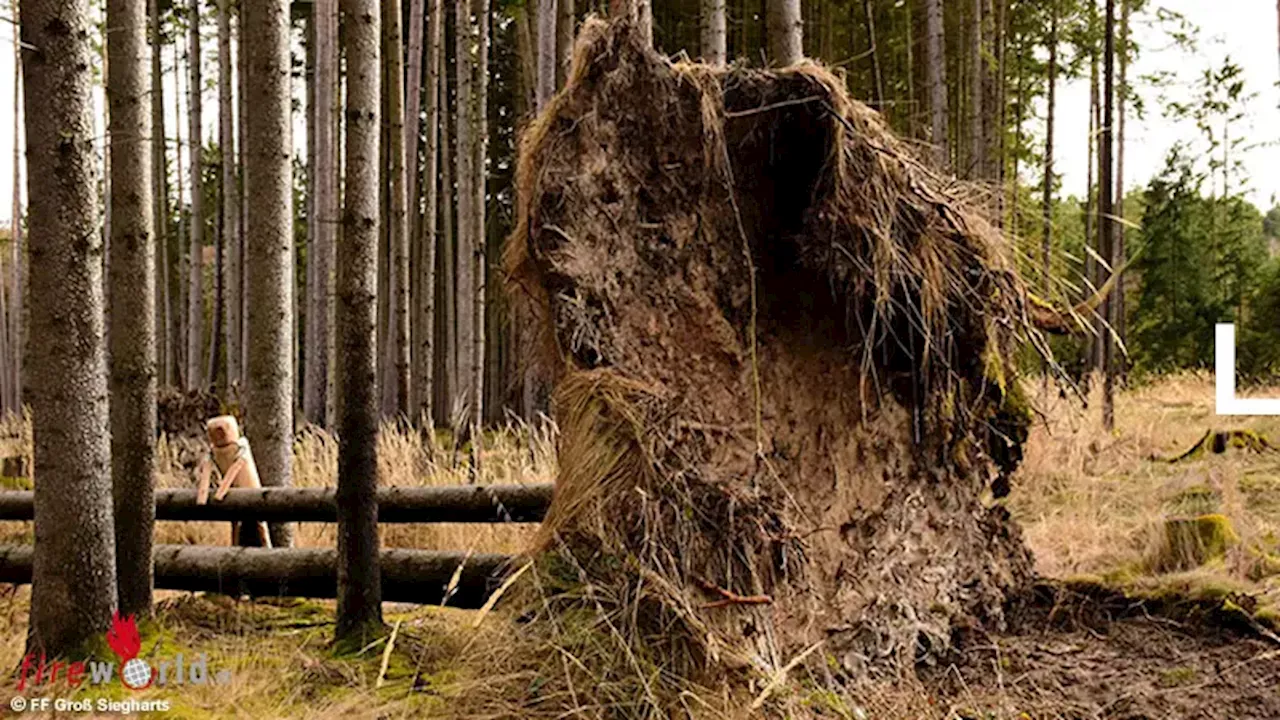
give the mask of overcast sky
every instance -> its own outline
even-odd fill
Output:
[[[1258,94],[1250,106],[1250,117],[1238,131],[1247,133],[1251,143],[1270,144],[1250,151],[1244,159],[1249,179],[1251,200],[1265,211],[1280,197],[1280,67],[1277,10],[1274,0],[1149,0],[1150,7],[1163,7],[1182,13],[1202,30],[1196,53],[1174,47],[1149,11],[1136,20],[1133,30],[1142,50],[1139,61],[1130,69],[1132,79],[1160,71],[1174,71],[1185,85],[1194,81],[1205,68],[1219,66],[1227,55],[1243,68],[1247,89]],[[1162,166],[1165,155],[1174,142],[1198,138],[1193,125],[1164,118],[1159,95],[1184,96],[1184,88],[1173,87],[1160,91],[1138,85],[1147,107],[1145,119],[1130,118],[1127,129],[1126,186],[1143,186]],[[1055,140],[1058,172],[1062,175],[1062,194],[1082,194],[1086,182],[1089,80],[1080,78],[1060,85]],[[14,58],[12,52],[14,26],[7,22],[0,23],[0,223],[8,223],[12,182]],[[216,134],[216,91],[205,91],[206,137]],[[166,82],[168,130],[172,137],[177,117],[173,102],[173,75]],[[217,44],[211,40],[205,44],[207,74],[217,70],[212,60]],[[1041,118],[1028,122],[1027,131],[1043,138],[1043,123]],[[1025,179],[1035,182],[1038,171]]]

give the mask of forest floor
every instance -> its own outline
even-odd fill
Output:
[[[1010,629],[1003,634],[964,633],[951,662],[919,669],[917,676],[867,682],[853,691],[857,705],[814,696],[826,716],[854,718],[1280,718],[1280,561],[1280,453],[1248,439],[1265,437],[1280,445],[1280,418],[1221,418],[1214,416],[1212,379],[1182,376],[1127,390],[1118,399],[1116,433],[1102,431],[1096,399],[1088,405],[1028,386],[1042,415],[1028,442],[1026,459],[1005,502],[1019,521],[1045,583],[1015,611]],[[173,717],[315,718],[456,716],[451,698],[485,690],[476,657],[514,631],[499,613],[473,627],[475,613],[432,607],[387,605],[386,620],[397,632],[355,654],[336,656],[330,648],[333,603],[305,601],[255,602],[163,592],[155,621],[145,626],[143,657],[207,654],[210,671],[230,673],[220,685],[153,688],[128,697],[169,700]],[[488,437],[484,482],[548,482],[554,477],[553,437],[527,428],[513,428]],[[518,552],[533,535],[530,526],[399,526],[383,529],[383,541],[390,546]],[[386,432],[382,440],[384,481],[389,484],[458,483],[468,480],[443,442],[427,450],[412,433]],[[1186,570],[1170,564],[1167,518],[1210,518],[1223,541],[1204,563]],[[30,592],[25,588],[0,589],[0,668],[17,668],[23,649]],[[337,446],[326,435],[305,432],[296,446],[298,485],[320,485],[334,475]],[[159,541],[225,544],[230,536],[224,524],[160,523]],[[195,450],[179,441],[162,445],[163,485],[187,485]],[[1250,430],[1225,437],[1221,454],[1211,448],[1173,463],[1209,431]],[[300,545],[332,545],[333,526],[304,525],[299,532]],[[0,523],[0,542],[30,541],[30,523]],[[5,454],[29,447],[29,430],[11,429]],[[125,698],[119,688],[80,690],[86,696]],[[603,710],[584,707],[582,717],[595,717]]]

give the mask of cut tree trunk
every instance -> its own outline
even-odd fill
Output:
[[[378,523],[535,523],[541,521],[551,500],[554,487],[551,483],[535,485],[473,485],[377,488]],[[333,488],[263,488],[259,489],[231,489],[223,500],[198,505],[194,489],[161,489],[154,492],[155,518],[163,521],[208,522],[255,520],[334,523],[338,515],[337,491]],[[30,521],[33,517],[33,491],[2,491],[0,495],[0,521]]]
[[[92,79],[94,56],[90,41],[94,31],[86,3],[75,0],[25,0],[21,5],[21,42],[27,50],[23,56],[25,106],[41,110],[26,113],[30,261],[31,333],[41,340],[27,345],[35,465],[39,478],[35,491],[35,543],[28,651],[66,657],[105,633],[117,604],[116,570],[109,439],[102,430],[109,422],[103,316],[103,281],[101,268]]]
[[[287,0],[258,0],[243,5],[243,36],[247,53],[246,102],[254,111],[247,114],[245,152],[246,233],[247,329],[254,342],[248,353],[247,375],[246,432],[251,439],[262,482],[266,486],[290,486],[291,478],[293,427],[293,255],[289,27],[289,8]],[[282,523],[271,526],[273,547],[289,547],[292,543],[292,525]]]
[[[336,550],[312,548],[290,549],[158,545],[155,552],[155,578],[158,589],[214,593],[233,596],[334,598],[342,574]],[[479,609],[500,585],[513,560],[510,556],[484,553],[444,552],[396,549],[383,551],[375,557],[375,566],[379,568],[377,593],[387,601],[439,605],[467,609]],[[30,546],[0,546],[0,582],[18,584],[29,582],[32,576],[32,550]]]
[[[140,0],[111,0],[107,6],[107,23],[114,31],[107,35],[107,49],[112,70],[108,97],[110,108],[110,145],[112,258],[109,273],[113,289],[110,310],[110,424],[119,610],[146,618],[151,613],[156,419],[156,340],[154,324],[145,320],[155,317],[155,254],[151,212],[151,98],[147,72],[146,9]]]

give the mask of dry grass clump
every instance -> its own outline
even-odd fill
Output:
[[[1029,390],[1044,413],[1044,422],[1033,426],[1024,461],[1007,502],[1034,553],[1038,572],[1051,577],[1093,576],[1138,589],[1165,589],[1214,594],[1240,593],[1257,598],[1260,609],[1280,606],[1280,510],[1280,454],[1225,447],[1221,454],[1208,449],[1171,464],[1167,459],[1181,457],[1211,430],[1229,437],[1280,439],[1280,417],[1215,417],[1213,378],[1187,374],[1166,378],[1117,395],[1116,433],[1108,435],[1101,427],[1096,396],[1085,409],[1077,401],[1040,395],[1038,390]],[[1170,522],[1182,529],[1195,525],[1196,543],[1213,547],[1187,550],[1187,542],[1170,542]],[[1262,396],[1275,396],[1280,391],[1272,388],[1256,390]],[[1202,528],[1212,537],[1201,539]]]

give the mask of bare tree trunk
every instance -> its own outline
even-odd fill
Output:
[[[1116,236],[1115,258],[1119,268],[1126,261],[1127,255],[1125,244],[1125,185],[1124,177],[1126,102],[1129,91],[1128,78],[1128,67],[1130,48],[1130,0],[1121,0],[1121,39],[1119,49],[1119,86],[1117,102],[1117,133],[1115,201],[1116,205],[1114,212],[1117,217],[1115,232]],[[1116,279],[1112,325],[1120,343],[1125,344],[1127,339],[1127,321],[1124,274]],[[1116,373],[1123,379],[1127,374],[1127,358],[1122,357],[1117,360]],[[1224,143],[1224,147],[1229,147],[1229,143]]]
[[[189,270],[189,231],[187,227],[190,205],[186,202],[184,187],[188,175],[184,171],[184,148],[182,122],[175,122],[175,164],[177,227],[173,242],[176,254],[176,276],[174,280],[177,291],[175,302],[173,336],[171,344],[174,349],[174,374],[178,386],[185,389],[191,388],[187,365],[189,326],[188,304],[190,295]],[[184,118],[182,102],[183,53],[179,48],[179,43],[174,43],[174,118]]]
[[[188,386],[194,388],[204,387],[202,362],[204,358],[203,350],[204,330],[203,254],[205,221],[202,186],[203,164],[203,130],[200,24],[200,0],[191,0],[189,4],[189,38],[188,61],[190,75],[188,89],[188,142],[191,197],[190,206],[190,230],[187,333],[186,340],[186,377]]]
[[[457,335],[454,350],[456,354],[455,365],[458,369],[456,395],[469,408],[478,404],[478,389],[474,383],[471,360],[475,338],[475,309],[476,288],[473,259],[476,239],[472,235],[473,224],[472,207],[475,199],[473,166],[473,81],[476,56],[472,49],[475,36],[475,26],[470,8],[471,0],[455,0],[455,23],[457,91],[455,120],[457,149],[455,154],[457,191],[456,204],[456,291]]]
[[[330,313],[333,294],[333,259],[338,212],[337,205],[337,172],[334,136],[335,126],[334,108],[337,85],[337,0],[317,0],[313,10],[315,57],[315,69],[312,125],[314,129],[313,216],[313,236],[308,257],[307,322],[303,403],[304,414],[310,422],[323,426],[327,425],[326,415],[329,366]]]
[[[293,260],[289,26],[288,0],[257,0],[243,5],[244,39],[248,54],[245,101],[254,109],[247,116],[245,178],[247,206],[247,238],[248,332],[252,341],[248,359],[247,429],[264,486],[291,486],[292,442],[293,438],[292,319]],[[271,526],[273,547],[292,546],[292,524],[279,523]]]
[[[1103,117],[1100,129],[1099,168],[1099,226],[1101,234],[1100,244],[1103,256],[1111,266],[1109,273],[1115,272],[1119,267],[1115,241],[1113,155],[1114,146],[1113,129],[1115,89],[1115,25],[1114,0],[1106,0],[1103,90]],[[1114,405],[1115,345],[1112,333],[1109,327],[1102,339],[1103,355],[1104,390],[1102,416],[1104,429],[1109,432],[1114,429]],[[1109,321],[1113,318],[1114,288],[1104,303],[1103,316]]]
[[[1051,4],[1050,30],[1048,39],[1049,53],[1048,67],[1046,131],[1044,157],[1044,172],[1042,196],[1042,208],[1043,224],[1041,265],[1042,281],[1042,291],[1046,300],[1049,298],[1051,287],[1052,219],[1053,186],[1054,176],[1054,138],[1056,98],[1058,41],[1058,11],[1056,2]]]
[[[473,90],[471,100],[471,143],[473,157],[469,167],[473,175],[468,187],[472,194],[469,235],[472,253],[472,279],[474,296],[471,365],[473,375],[472,434],[475,462],[473,466],[478,472],[482,437],[480,431],[483,421],[486,332],[486,253],[487,237],[486,212],[487,192],[486,183],[488,124],[487,119],[489,72],[488,60],[489,46],[489,0],[472,0],[472,9],[476,21]],[[648,6],[648,0],[641,0],[643,6]]]
[[[28,650],[54,657],[76,655],[105,631],[117,606],[116,571],[109,440],[101,430],[109,423],[105,369],[98,207],[92,88],[93,55],[88,4],[79,0],[24,0],[21,5],[21,42],[32,50],[24,53],[26,107],[41,109],[25,116],[29,166],[31,294],[30,317],[33,335],[41,339],[28,345],[35,470],[39,478],[34,491],[35,534]]]
[[[1098,143],[1101,121],[1100,79],[1097,49],[1090,49],[1091,78],[1090,100],[1089,166],[1087,172],[1087,189],[1084,224],[1087,241],[1092,241],[1095,253],[1087,256],[1088,278],[1095,290],[1103,285],[1103,263],[1097,262],[1102,256],[1101,235],[1098,231],[1096,188],[1094,181],[1094,171],[1097,167]],[[1093,320],[1094,333],[1089,340],[1089,361],[1091,373],[1103,371],[1103,350],[1102,337],[1107,331],[1102,313],[1095,313]],[[1097,13],[1096,0],[1090,0],[1088,7],[1092,23]]]
[[[107,6],[107,45],[111,74],[108,97],[110,108],[109,143],[111,148],[112,238],[113,257],[110,266],[110,282],[114,287],[110,312],[110,403],[111,447],[119,608],[123,613],[150,616],[152,599],[152,557],[154,518],[154,459],[156,432],[156,361],[154,324],[138,318],[153,318],[155,301],[154,240],[151,225],[150,95],[147,80],[146,10],[143,0],[111,0]]]
[[[234,121],[235,117],[232,86],[234,75],[231,48],[232,38],[231,21],[233,0],[219,0],[219,142],[221,154],[221,181],[222,215],[221,233],[223,252],[226,256],[226,279],[223,303],[225,315],[224,326],[226,357],[226,382],[229,387],[241,382],[240,350],[239,343],[241,319],[240,310],[240,299],[242,259],[240,255],[240,194],[237,175],[236,150],[238,146]]]
[[[409,241],[407,223],[404,93],[400,0],[384,0],[383,32],[384,36],[383,58],[386,63],[390,141],[389,151],[390,159],[390,240],[391,251],[390,274],[391,309],[388,320],[392,323],[388,336],[392,360],[394,396],[394,412],[401,416],[409,413],[410,375],[409,315]]]
[[[982,178],[985,164],[985,155],[983,125],[984,112],[983,55],[983,8],[984,0],[972,0],[971,51],[969,125],[970,139],[968,177],[973,178]]]
[[[725,0],[703,0],[702,4],[701,27],[701,51],[703,62],[716,67],[723,67],[727,61],[727,36],[726,5]]]
[[[14,98],[13,169],[12,228],[10,248],[9,308],[8,327],[11,360],[5,370],[8,375],[10,387],[9,408],[21,416],[23,403],[23,377],[22,368],[24,349],[23,331],[24,297],[22,290],[23,284],[24,238],[22,218],[22,124],[23,120],[21,43],[14,43]],[[17,2],[13,4],[13,21],[15,29],[20,27]]]
[[[418,323],[415,333],[418,360],[416,385],[418,396],[418,419],[422,428],[431,428],[434,424],[433,402],[435,393],[435,285],[437,234],[437,216],[440,203],[437,182],[440,155],[439,138],[441,100],[439,96],[443,34],[443,0],[429,0],[429,12],[427,40],[426,121],[425,155],[420,184],[425,193],[425,208],[422,218],[419,264],[418,292],[420,299]]]
[[[249,53],[246,46],[245,16],[243,4],[238,4],[238,37],[237,56],[238,70],[237,77],[239,102],[237,108],[239,120],[237,132],[240,158],[239,166],[240,218],[238,243],[239,247],[240,285],[238,290],[239,328],[238,340],[241,393],[247,395],[248,381],[248,303],[249,299],[247,262],[248,258],[248,227],[249,205],[247,191],[248,123],[247,78],[249,71]]]
[[[422,123],[421,118],[422,104],[425,7],[426,0],[409,0],[409,21],[405,68],[405,152],[408,181],[407,197],[409,218],[408,224],[411,247],[418,248],[421,242],[421,195],[419,167]]]
[[[876,95],[875,96],[876,109],[882,113],[886,112],[885,101],[884,81],[875,25],[875,15],[872,0],[864,0],[863,6],[866,23],[867,36],[870,56],[872,64]]]
[[[456,262],[456,241],[454,215],[454,170],[457,161],[450,133],[451,121],[444,115],[443,108],[454,106],[449,101],[449,89],[447,60],[448,56],[442,37],[439,62],[440,124],[440,156],[441,194],[439,205],[441,228],[438,269],[440,290],[439,295],[440,303],[441,348],[436,354],[440,361],[438,377],[440,388],[437,398],[437,422],[448,425],[455,400],[459,396],[458,305]],[[443,8],[446,0],[439,0]]]
[[[576,19],[575,10],[575,0],[558,0],[557,40],[558,58],[556,77],[557,88],[562,88],[567,81],[572,62],[573,49]],[[719,0],[723,4],[723,0]]]
[[[536,43],[537,49],[535,99],[536,107],[540,113],[556,90],[556,43],[557,39],[556,26],[557,18],[555,0],[538,0],[536,12]]]
[[[930,141],[934,147],[935,163],[939,169],[945,169],[949,167],[947,94],[945,69],[943,15],[941,0],[925,0],[927,33],[926,85],[928,89],[931,118],[931,132]]]
[[[170,288],[168,241],[167,141],[165,127],[165,114],[163,85],[161,17],[158,7],[158,0],[150,0],[151,75],[152,149],[153,213],[153,229],[155,241],[158,245],[156,278],[160,285],[157,295],[156,330],[159,341],[158,358],[163,386],[174,386],[174,349],[172,345],[172,306]]]
[[[336,355],[337,423],[339,439],[338,522],[338,604],[336,638],[362,644],[382,629],[380,576],[378,560],[377,507],[377,441],[379,413],[376,383],[377,261],[380,171],[377,165],[379,139],[381,134],[379,84],[380,11],[375,0],[340,0],[345,22],[343,33],[347,61],[346,188],[343,217],[344,231],[336,265],[338,298],[334,328],[343,348]],[[390,48],[398,56],[398,47]]]
[[[765,0],[768,17],[767,31],[770,59],[776,67],[786,67],[798,63],[803,57],[803,27],[800,0]]]

